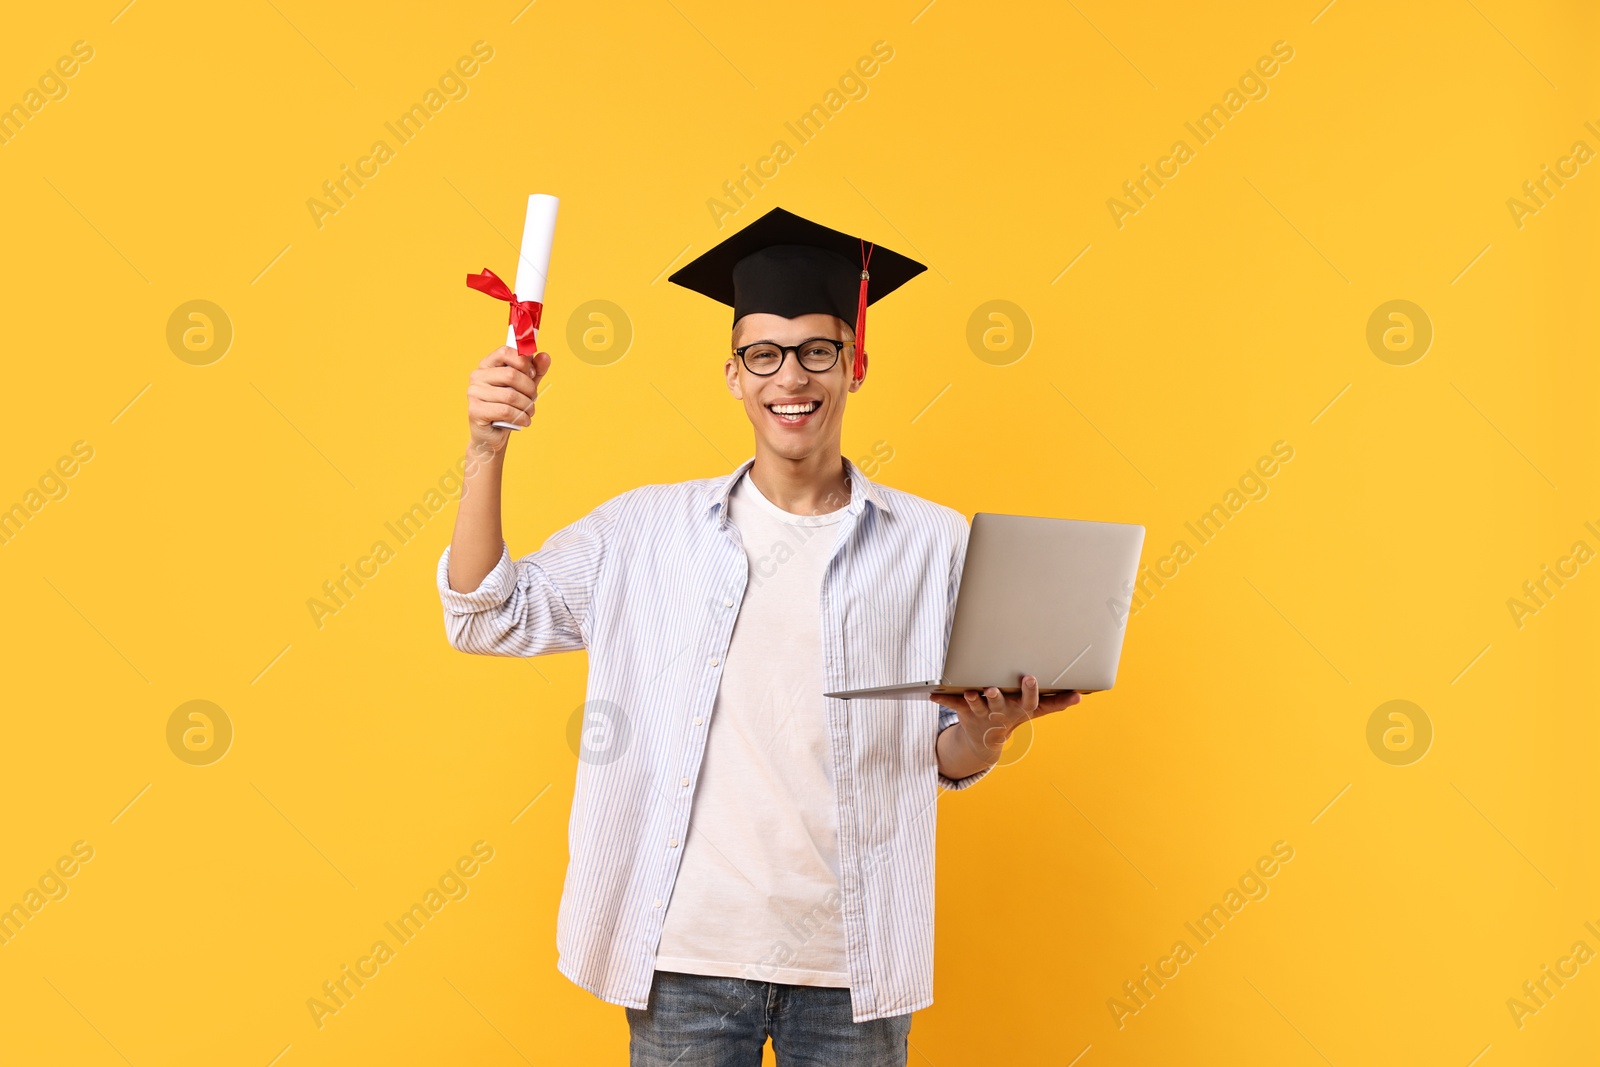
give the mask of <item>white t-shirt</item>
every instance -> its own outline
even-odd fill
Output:
[[[731,491],[728,516],[739,532],[750,564],[748,581],[726,654],[680,865],[657,950],[655,969],[801,985],[846,987],[850,986],[841,915],[836,804],[824,702],[820,601],[823,573],[834,549],[843,509],[820,515],[793,515],[766,499],[746,474]]]

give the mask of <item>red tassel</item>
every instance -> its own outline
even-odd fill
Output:
[[[859,290],[857,316],[855,326],[855,357],[852,376],[859,381],[864,375],[866,313],[868,302],[869,272],[867,268],[869,263],[873,246],[868,245],[863,239],[862,244],[862,269]]]

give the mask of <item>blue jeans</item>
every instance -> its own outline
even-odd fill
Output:
[[[792,985],[735,978],[656,971],[646,1010],[625,1008],[630,1028],[630,1067],[759,1067],[769,1034],[779,1067],[905,1067],[912,1013],[853,1023],[849,988]]]

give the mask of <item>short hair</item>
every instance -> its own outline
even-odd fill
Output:
[[[842,326],[843,339],[848,342],[854,340],[854,328],[853,324],[844,319],[837,316],[831,316]],[[733,324],[730,336],[731,341],[737,339],[740,323],[744,321],[744,317]]]

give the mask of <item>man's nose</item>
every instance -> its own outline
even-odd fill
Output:
[[[785,386],[802,384],[809,380],[809,373],[801,365],[798,352],[787,353],[777,376],[777,381]]]

